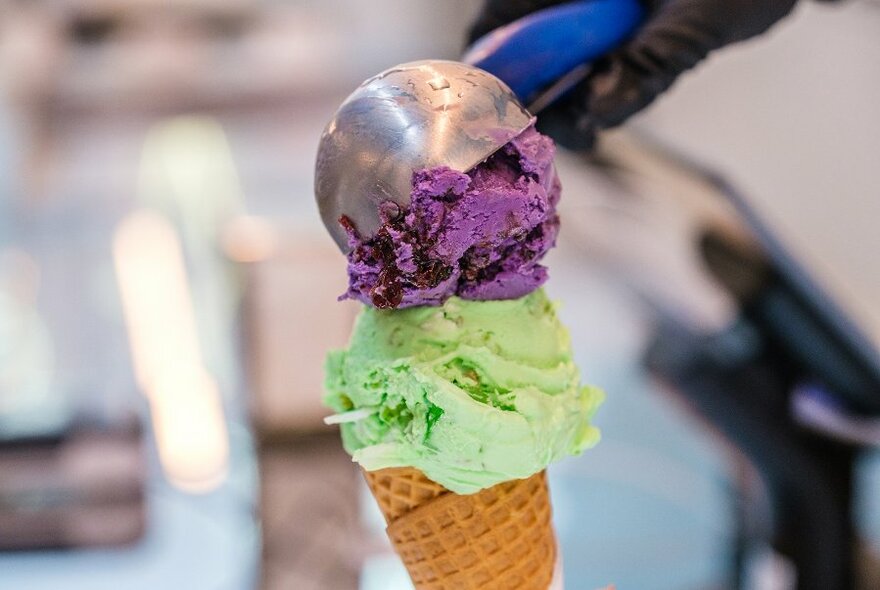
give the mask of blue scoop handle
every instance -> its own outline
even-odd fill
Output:
[[[523,102],[528,103],[535,95],[578,67],[593,61],[617,47],[632,35],[644,18],[644,10],[638,0],[582,0],[538,11],[493,31],[476,41],[464,56],[463,61],[492,73],[506,83]]]

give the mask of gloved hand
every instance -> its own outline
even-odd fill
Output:
[[[652,102],[656,97],[669,88],[680,74],[693,67],[715,49],[762,33],[792,10],[797,0],[642,0],[649,14],[644,24],[625,45],[595,63],[590,76],[557,102],[541,113],[538,123],[539,129],[570,149],[588,149],[592,144],[596,129],[616,126]],[[532,12],[570,1],[566,0],[487,0],[479,16],[469,31],[469,44],[494,29],[518,19]]]

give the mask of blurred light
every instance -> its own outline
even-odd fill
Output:
[[[170,222],[155,213],[141,211],[132,214],[119,225],[114,236],[113,255],[136,378],[149,401],[160,460],[167,477],[174,486],[189,492],[206,492],[218,487],[228,472],[229,442],[217,384],[204,367],[198,340],[193,307],[180,242]]]
[[[185,115],[163,120],[151,127],[145,139],[138,181],[138,197],[141,202],[178,215],[185,238],[210,232],[231,215],[240,214],[244,208],[242,191],[229,141],[223,128],[215,118],[199,115]],[[203,242],[210,242],[214,236],[204,236]]]
[[[265,219],[254,216],[240,216],[228,224],[224,231],[222,241],[224,250],[228,257],[236,262],[249,263],[257,262],[271,258],[278,248],[278,236],[275,229],[271,223]]]

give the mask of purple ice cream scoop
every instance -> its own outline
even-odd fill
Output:
[[[382,225],[372,238],[363,241],[350,219],[340,219],[348,235],[350,250],[348,257],[349,289],[340,297],[354,299],[385,309],[440,304],[452,295],[475,300],[519,298],[540,287],[547,280],[547,269],[539,262],[554,244],[560,226],[556,208],[562,190],[553,165],[554,143],[531,126],[489,158],[466,173],[440,166],[414,172],[410,204],[406,209],[390,201],[379,207]]]

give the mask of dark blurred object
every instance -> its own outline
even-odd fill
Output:
[[[611,187],[607,200],[594,193],[577,216],[568,215],[585,247],[642,299],[655,325],[644,359],[648,369],[714,431],[731,444],[730,463],[738,525],[730,547],[729,587],[741,589],[762,588],[768,578],[781,588],[804,590],[845,590],[877,587],[875,551],[858,536],[856,519],[857,461],[876,445],[880,431],[880,333],[872,322],[875,293],[853,291],[839,275],[805,257],[795,257],[788,237],[757,214],[749,200],[737,193],[722,177],[650,138],[620,133],[608,135],[588,164]]]
[[[817,381],[848,409],[867,415],[880,416],[880,356],[872,343],[830,296],[822,291],[809,275],[773,237],[769,231],[734,193],[730,193],[743,213],[743,218],[760,241],[760,245],[743,243],[720,229],[708,228],[700,241],[700,249],[710,272],[738,301],[746,317],[760,329],[764,336],[785,351],[789,361],[800,369],[800,381]]]
[[[853,471],[857,448],[803,428],[789,415],[790,393],[796,370],[786,359],[786,351],[773,347],[758,352],[737,337],[743,335],[742,327],[713,336],[698,336],[682,330],[680,326],[668,325],[659,330],[646,358],[649,368],[683,395],[697,411],[736,445],[760,472],[771,496],[772,521],[764,525],[769,528],[769,543],[791,562],[797,573],[797,590],[847,590],[854,587],[855,543],[852,521]]]
[[[0,444],[0,510],[0,550],[40,549],[115,546],[132,543],[144,533],[146,514],[144,487],[145,465],[140,429],[134,424],[126,428],[79,427],[60,437],[34,438]]]
[[[263,590],[355,590],[358,586],[360,568],[369,548],[359,518],[358,494],[362,475],[339,444],[338,433],[333,432],[262,444],[261,453],[262,505],[264,545]]]
[[[870,416],[880,415],[880,363],[874,346],[849,317],[780,244],[743,198],[718,176],[690,164],[690,171],[714,188],[717,196],[732,202],[742,228],[736,232],[708,225],[698,237],[698,248],[710,273],[737,303],[741,314],[728,328],[716,333],[698,334],[670,322],[662,323],[645,359],[650,369],[669,382],[706,418],[739,448],[759,471],[769,493],[773,516],[768,539],[776,550],[790,560],[796,572],[798,590],[848,590],[856,584],[857,541],[854,529],[854,470],[861,447],[849,437],[841,439],[836,432],[823,431],[820,424],[803,425],[793,411],[802,383],[813,383],[842,411]]]

